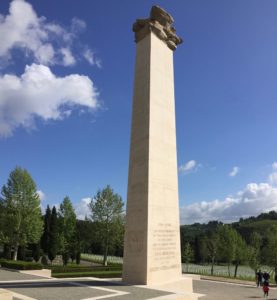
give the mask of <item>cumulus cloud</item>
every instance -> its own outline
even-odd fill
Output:
[[[235,165],[229,174],[230,177],[235,177],[238,173],[240,170],[240,168],[236,166]]]
[[[63,57],[62,59],[63,65],[67,66],[74,65],[76,62],[75,58],[74,58],[70,49],[68,48],[61,48],[60,51]]]
[[[267,212],[273,210],[277,210],[277,187],[273,183],[277,184],[277,181],[273,181],[277,178],[277,173],[273,173],[269,175],[269,183],[253,183],[247,184],[245,188],[234,196],[227,197],[223,200],[204,201],[190,204],[181,208],[181,224],[189,224],[197,222],[204,223],[213,220],[219,220],[225,222],[231,222],[236,221],[241,217],[245,218],[251,216],[255,216],[263,212]]]
[[[91,214],[88,206],[92,199],[93,198],[87,197],[82,199],[81,198],[80,202],[75,205],[75,211],[77,218],[77,219],[84,220],[85,218],[90,216],[90,214]]]
[[[277,186],[277,164],[275,161],[272,165],[272,168],[273,172],[268,176],[268,180],[271,185],[276,186]]]
[[[39,190],[36,192],[38,194],[40,201],[43,201],[45,199],[45,195],[43,191]]]
[[[194,160],[191,160],[189,161],[183,165],[179,166],[179,172],[183,174],[187,174],[194,171],[198,171],[196,170],[202,165],[198,163]]]
[[[272,169],[275,170],[277,170],[277,162],[274,162],[272,165]]]
[[[35,64],[26,67],[25,72],[20,76],[6,74],[0,77],[0,136],[4,137],[11,136],[16,127],[22,126],[26,128],[31,128],[34,126],[36,117],[46,120],[60,120],[68,116],[73,108],[80,105],[84,108],[95,109],[98,107],[98,94],[91,80],[86,76],[75,74],[63,77],[58,77],[46,66]]]
[[[79,33],[86,28],[85,22],[75,17],[72,20],[71,27],[67,29],[56,23],[47,21],[46,17],[39,17],[36,13],[31,4],[23,0],[13,0],[10,4],[9,13],[5,16],[0,14],[0,57],[3,63],[12,59],[12,49],[20,49],[24,55],[28,57],[32,56],[36,63],[48,65],[60,64],[66,66],[75,64],[76,58],[71,51],[74,45],[74,41],[79,37]],[[88,49],[87,45],[81,47]]]
[[[269,181],[272,185],[277,186],[277,172],[275,172],[269,175]]]

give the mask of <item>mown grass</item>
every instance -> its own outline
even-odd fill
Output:
[[[89,254],[82,253],[81,256],[81,260],[90,262],[100,264],[104,263],[103,262],[103,255]],[[108,264],[111,265],[122,265],[123,263],[123,258],[121,257],[112,256],[108,256],[107,259]]]
[[[237,273],[237,277],[234,277],[234,274],[235,266],[230,266],[230,275],[229,277],[228,266],[226,265],[214,265],[214,269],[213,276],[218,277],[237,279],[251,281],[255,281],[255,273],[253,269],[252,270],[249,266],[243,265],[239,265]],[[211,265],[186,264],[183,264],[183,272],[186,273],[196,274],[203,275],[211,276]],[[270,274],[272,282],[274,281],[274,273],[272,269],[269,268],[271,267],[266,266],[262,266],[261,269],[262,271],[266,271]]]

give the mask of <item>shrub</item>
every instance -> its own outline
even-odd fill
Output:
[[[40,263],[28,262],[22,261],[18,261],[5,260],[1,261],[1,266],[7,268],[19,270],[38,270],[42,269],[42,265]]]
[[[69,257],[69,253],[68,252],[64,252],[63,254],[62,252],[62,258],[64,266],[66,266],[68,263]]]
[[[46,256],[44,254],[41,259],[41,261],[42,265],[47,266],[48,264],[48,260]]]

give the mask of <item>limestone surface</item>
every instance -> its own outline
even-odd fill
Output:
[[[161,8],[154,6],[151,11],[150,18],[143,20],[137,20],[133,27],[137,42],[132,121],[128,184],[126,222],[123,271],[123,281],[136,284],[145,284],[149,285],[179,280],[181,275],[180,234],[177,167],[174,86],[173,61],[173,51],[181,41],[172,25],[174,19]]]

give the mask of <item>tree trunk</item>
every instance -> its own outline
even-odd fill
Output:
[[[230,278],[230,263],[228,261],[228,272]]]
[[[107,233],[105,243],[104,256],[103,265],[106,266],[107,266],[107,262],[108,250],[108,235]]]
[[[103,265],[106,266],[107,266],[107,262],[108,250],[108,245],[107,244],[105,245],[104,254]]]
[[[18,251],[18,247],[19,247],[17,243],[14,247],[14,250],[12,260],[16,261],[17,259]]]
[[[214,270],[214,259],[212,259],[211,273],[212,277],[213,276]]]
[[[238,262],[236,262],[235,267],[234,277],[236,278],[237,277],[237,273],[238,267],[239,266]]]

